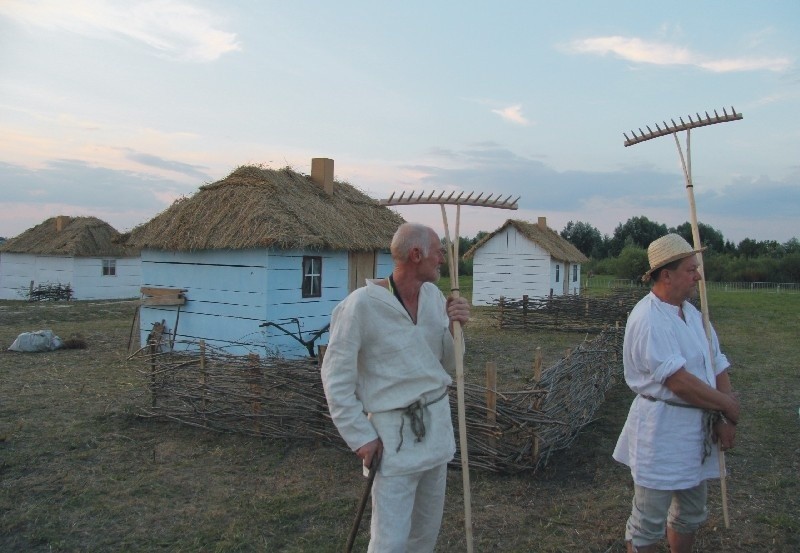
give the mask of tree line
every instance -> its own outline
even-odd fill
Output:
[[[588,222],[569,221],[560,234],[591,260],[583,269],[583,273],[605,274],[625,279],[639,279],[649,268],[646,248],[652,241],[669,233],[677,233],[693,244],[691,224],[687,222],[672,228],[642,216],[637,216],[617,225],[612,235],[605,235]],[[710,281],[733,282],[800,282],[800,241],[795,236],[783,244],[773,240],[756,241],[747,237],[737,244],[725,239],[723,233],[710,225],[698,222],[701,245],[707,248],[703,255],[705,277]],[[473,238],[459,237],[459,253],[464,253],[489,233],[481,231]],[[472,275],[472,261],[459,259],[459,275]],[[448,275],[446,264],[442,268],[442,275]]]
[[[773,240],[758,241],[746,238],[737,244],[725,239],[722,233],[710,225],[698,222],[698,229],[701,243],[706,249],[703,255],[705,277],[710,281],[747,282],[800,282],[800,242],[795,236],[783,244]],[[651,220],[644,216],[637,216],[617,225],[612,236],[603,235],[590,223],[569,221],[560,234],[591,259],[587,269],[598,274],[610,274],[620,278],[637,279],[649,269],[646,247],[654,240],[669,233],[677,233],[693,245],[691,225],[688,221],[674,228]]]

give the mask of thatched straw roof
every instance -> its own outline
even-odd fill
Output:
[[[96,217],[81,217],[57,216],[49,219],[0,245],[0,252],[45,255],[59,255],[77,257],[131,257],[139,255],[138,250],[127,248],[115,241],[122,235],[110,225]]]
[[[480,247],[493,237],[510,226],[514,227],[518,232],[547,251],[554,259],[571,263],[585,263],[589,261],[575,246],[544,224],[532,223],[520,220],[509,219],[498,229],[484,237],[465,253],[463,257],[467,259],[471,258]]]
[[[335,181],[333,194],[329,195],[309,177],[287,168],[278,170],[252,166],[241,166],[221,181],[201,187],[193,196],[181,199],[150,221],[133,229],[125,242],[136,247],[175,251],[263,248],[365,251],[388,248],[396,228],[404,222],[403,218],[347,183]]]

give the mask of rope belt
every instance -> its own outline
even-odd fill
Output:
[[[406,416],[411,420],[411,428],[416,438],[415,442],[420,442],[425,435],[426,431],[424,423],[424,408],[436,403],[448,396],[448,390],[446,389],[441,395],[431,401],[425,402],[421,399],[416,401],[404,408],[396,409],[402,411],[400,431],[400,440],[396,450],[398,453],[403,443],[403,430]]]
[[[692,405],[654,397],[649,395],[638,394],[643,398],[653,402],[660,401],[666,404],[677,407],[701,410],[703,413],[702,427],[704,440],[703,441],[703,451],[701,461],[702,465],[712,452],[713,432],[713,426],[720,420],[721,416],[720,412],[706,410]]]

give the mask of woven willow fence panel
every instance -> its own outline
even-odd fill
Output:
[[[573,295],[534,297],[525,296],[521,299],[500,298],[493,303],[491,316],[502,329],[547,329],[552,330],[598,332],[609,326],[624,326],[629,312],[635,305],[650,289],[642,288],[615,290],[609,295],[601,297],[592,297]]]
[[[141,361],[139,370],[151,392],[150,404],[139,409],[142,416],[174,421],[215,431],[241,433],[273,439],[307,440],[312,443],[325,443],[347,450],[330,419],[317,364],[311,359],[293,360],[230,355],[199,343],[199,353],[160,353],[157,347],[143,349],[133,356]],[[470,467],[499,472],[536,471],[555,452],[569,447],[581,429],[592,420],[614,378],[621,374],[621,330],[611,329],[580,345],[568,356],[543,371],[539,381],[526,388],[506,391],[467,384],[465,389]],[[455,389],[450,391],[451,411],[456,415]],[[452,466],[460,466],[459,451]]]

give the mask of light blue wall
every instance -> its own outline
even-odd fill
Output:
[[[185,289],[187,303],[181,306],[142,306],[140,315],[141,343],[145,343],[154,322],[164,321],[170,333],[174,333],[177,320],[176,350],[188,347],[182,340],[194,344],[201,339],[234,354],[256,353],[263,355],[269,352],[287,357],[306,357],[309,353],[304,345],[274,327],[260,328],[260,324],[268,321],[279,325],[296,335],[299,329],[303,339],[308,339],[315,332],[329,324],[331,312],[348,293],[348,252],[312,252],[257,249],[253,250],[221,250],[190,252],[169,252],[146,250],[142,252],[142,286]],[[304,255],[320,256],[322,260],[322,296],[318,298],[302,298],[302,260]],[[392,261],[387,252],[378,255],[378,270],[389,274]],[[314,344],[325,345],[329,336],[326,332]]]

